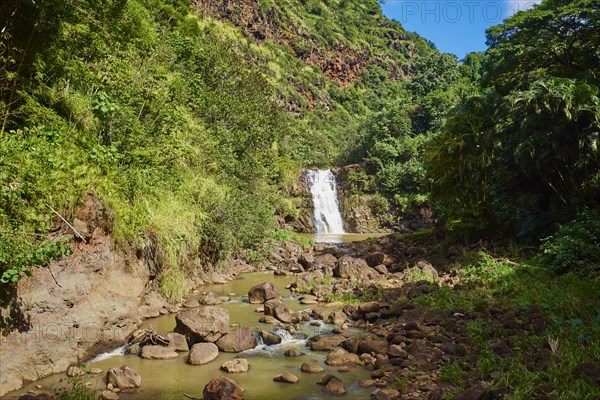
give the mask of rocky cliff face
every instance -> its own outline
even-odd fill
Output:
[[[387,28],[383,34],[389,50],[393,53],[398,53],[396,57],[374,51],[364,43],[353,45],[346,43],[323,44],[301,19],[294,20],[288,13],[284,14],[281,9],[274,6],[267,6],[256,0],[192,0],[193,9],[203,15],[227,21],[240,28],[244,35],[262,44],[269,40],[290,47],[297,58],[309,65],[317,67],[330,80],[338,83],[343,87],[349,86],[359,78],[360,73],[370,65],[375,65],[388,71],[390,79],[401,80],[406,74],[410,74],[410,68],[400,61],[405,58],[411,60],[414,56],[414,46],[406,33],[395,30],[393,24],[384,18],[376,22],[381,27]],[[295,2],[281,5],[293,7]]]

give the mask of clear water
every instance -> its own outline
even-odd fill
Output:
[[[124,355],[118,350],[103,354],[88,362],[87,366],[101,368],[104,372],[97,376],[85,376],[85,381],[90,382],[91,387],[103,389],[105,371],[112,367],[118,367],[125,364],[137,371],[142,376],[142,386],[134,392],[120,394],[121,399],[134,399],[177,400],[184,399],[183,392],[201,399],[203,387],[213,378],[219,376],[226,376],[235,380],[245,391],[245,398],[249,400],[276,399],[324,399],[335,398],[322,394],[322,387],[315,383],[329,372],[342,379],[348,391],[344,399],[367,399],[373,390],[359,387],[358,382],[369,377],[368,372],[358,366],[343,374],[325,364],[326,353],[312,352],[306,346],[305,337],[286,335],[280,332],[284,338],[282,344],[273,346],[260,345],[242,354],[249,360],[250,370],[246,373],[228,374],[220,370],[220,365],[238,355],[230,353],[220,353],[217,359],[205,365],[192,366],[185,363],[187,353],[181,353],[179,358],[168,360],[144,360],[135,355]],[[272,330],[271,326],[258,323],[261,314],[254,312],[257,306],[244,302],[249,287],[267,281],[275,283],[284,297],[285,304],[292,310],[308,309],[315,306],[300,305],[297,298],[291,297],[285,286],[296,278],[274,276],[271,272],[247,273],[236,280],[223,285],[210,285],[203,287],[200,291],[212,291],[225,296],[230,296],[232,300],[219,306],[230,310],[231,323],[249,325],[256,329]],[[151,326],[159,332],[171,332],[175,326],[174,315],[167,315],[145,321],[144,327]],[[34,385],[41,385],[45,388],[56,388],[64,384],[65,374],[59,374],[36,381]],[[273,377],[284,371],[288,371],[299,377],[298,384],[286,384],[273,381]],[[318,374],[308,374],[300,371],[300,365],[305,362],[315,362],[325,368],[325,372]],[[329,331],[331,327],[324,324],[317,326],[306,324],[300,329],[307,336]],[[291,358],[284,355],[285,350],[292,347],[299,348],[306,355]],[[35,387],[31,384],[21,390],[8,395],[6,399],[17,399],[19,395]],[[362,333],[350,331],[359,336]]]
[[[316,233],[323,234],[344,234],[343,220],[339,208],[339,204],[337,194],[336,180],[334,174],[329,170],[307,170],[306,175],[309,184],[314,206],[313,215],[313,222],[316,229]]]

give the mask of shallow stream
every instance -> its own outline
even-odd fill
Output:
[[[104,378],[107,369],[125,364],[141,374],[142,382],[140,389],[130,393],[120,393],[120,399],[147,399],[164,400],[185,399],[184,393],[201,399],[203,388],[210,379],[219,376],[226,376],[235,380],[245,391],[245,396],[247,400],[278,399],[322,399],[335,398],[322,394],[322,387],[316,384],[326,373],[333,374],[342,380],[348,392],[343,398],[350,399],[363,399],[368,398],[373,389],[363,389],[357,384],[361,380],[369,378],[369,373],[361,367],[352,368],[349,372],[339,373],[336,368],[328,366],[324,363],[326,352],[313,352],[307,347],[305,339],[291,336],[285,331],[279,333],[285,338],[280,345],[268,346],[262,345],[241,354],[249,360],[250,369],[247,373],[229,374],[220,370],[220,366],[226,361],[236,357],[235,353],[220,353],[217,359],[205,365],[193,366],[186,363],[187,353],[181,353],[178,358],[170,360],[145,360],[135,355],[124,355],[117,351],[100,355],[85,365],[90,368],[100,368],[104,371],[97,376],[84,375],[85,382],[90,382],[91,387],[105,389]],[[231,300],[219,306],[229,310],[231,323],[250,326],[257,330],[273,330],[272,326],[259,323],[260,313],[255,312],[257,305],[246,303],[247,293],[252,286],[268,281],[275,283],[284,297],[284,302],[290,310],[300,310],[315,307],[302,305],[285,287],[296,277],[274,276],[272,272],[259,272],[246,274],[231,282],[221,285],[208,285],[201,288],[202,292],[214,292],[222,296],[229,296]],[[166,315],[145,321],[144,327],[152,326],[159,333],[172,332],[175,326],[175,315]],[[34,385],[41,385],[44,389],[64,386],[65,374],[59,374],[36,381]],[[314,326],[304,323],[301,330],[308,337],[321,333],[330,332],[332,325]],[[273,377],[287,370],[299,377],[299,382],[295,384],[273,382]],[[326,369],[318,374],[310,374],[299,371],[303,362],[316,362]],[[290,347],[297,347],[306,354],[299,357],[286,357],[283,352]],[[19,395],[35,388],[33,383],[5,397],[9,399],[16,399]],[[360,336],[365,334],[359,331],[347,330],[350,335]]]

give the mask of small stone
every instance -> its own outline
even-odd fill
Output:
[[[220,368],[224,371],[230,373],[237,373],[248,372],[249,368],[248,360],[244,358],[235,358],[224,363]]]
[[[343,384],[343,383],[339,378],[333,377],[332,377],[323,389],[323,393],[339,396],[346,394],[346,389]]]
[[[298,357],[304,355],[299,349],[295,348],[290,348],[285,351],[284,355],[290,357]]]
[[[190,298],[189,300],[188,298],[184,304],[184,307],[189,308],[196,308],[200,306],[200,302],[195,298]]]
[[[83,369],[77,366],[70,366],[67,370],[66,374],[67,374],[68,377],[76,377],[81,376],[85,374],[85,370],[84,372]]]
[[[289,383],[293,384],[298,382],[299,381],[298,377],[291,373],[286,371],[274,377],[273,380],[278,382]]]
[[[108,390],[105,390],[101,392],[100,397],[101,400],[119,400],[119,395],[116,393],[112,391]]]
[[[301,366],[301,371],[307,373],[319,373],[324,371],[324,368],[323,368],[319,365],[315,363],[303,363]]]
[[[140,357],[144,359],[155,360],[161,360],[177,358],[179,356],[178,353],[173,350],[173,348],[153,345],[149,345],[142,348],[140,353]]]
[[[262,340],[265,345],[272,345],[279,344],[282,342],[282,338],[279,336],[273,333],[262,330],[262,331],[258,332]]]
[[[124,365],[119,368],[114,367],[109,369],[106,376],[107,387],[112,386],[114,390],[115,388],[124,389],[131,389],[139,387],[141,384],[141,378],[139,374],[128,366]]]

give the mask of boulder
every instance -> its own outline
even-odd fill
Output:
[[[319,365],[315,363],[303,363],[301,366],[301,371],[307,373],[319,373],[324,371],[324,368],[323,368]]]
[[[268,300],[265,304],[265,316],[273,316],[278,320],[284,323],[292,323],[292,314],[289,310],[281,301],[277,300]]]
[[[213,306],[200,307],[202,308],[187,309],[181,312],[176,315],[176,323],[175,332],[180,333],[188,337],[191,344],[202,342],[214,342],[224,335],[228,333],[229,329],[229,312],[225,309]]]
[[[389,358],[399,358],[403,359],[407,358],[408,354],[400,345],[399,345],[394,344],[390,345],[388,349],[387,354]]]
[[[266,282],[255,286],[250,289],[248,293],[248,299],[251,304],[260,304],[264,303],[269,300],[274,299],[280,299],[280,294],[278,288],[274,284],[270,282]]]
[[[160,346],[154,345],[147,345],[142,348],[139,354],[141,358],[146,359],[153,359],[157,360],[178,358],[178,354],[173,348],[169,347]]]
[[[215,343],[222,352],[241,352],[255,347],[257,343],[256,337],[254,331],[250,327],[244,326],[237,326],[234,331],[227,334],[218,339]]]
[[[354,338],[349,338],[340,343],[340,347],[341,347],[351,353],[357,354],[358,353],[359,343],[358,339]]]
[[[124,365],[119,368],[115,367],[111,368],[107,371],[106,380],[107,385],[110,384],[114,387],[118,388],[121,390],[127,390],[137,388],[141,385],[141,378],[139,374],[128,366]]]
[[[347,316],[341,311],[333,311],[328,315],[327,322],[331,323],[332,324],[341,326],[342,325],[347,321]]]
[[[315,261],[314,266],[317,268],[322,268],[320,269],[329,268],[333,268],[337,262],[337,258],[334,255],[330,254],[323,254],[315,257]]]
[[[344,386],[342,381],[339,378],[335,377],[331,377],[325,386],[324,385],[323,391],[324,393],[336,396],[342,396],[346,394],[346,390]]]
[[[334,277],[345,279],[356,278],[360,278],[365,277],[370,269],[365,260],[348,256],[342,256],[337,262],[333,272]],[[375,274],[379,275],[376,271]]]
[[[201,365],[206,364],[211,361],[217,358],[219,353],[218,347],[213,343],[198,343],[193,345],[190,351],[188,358],[188,363],[192,365]]]
[[[303,253],[299,256],[298,261],[298,263],[304,267],[305,269],[309,269],[312,268],[315,261],[315,258],[312,254],[308,253]]]
[[[269,345],[280,344],[282,340],[282,338],[275,334],[263,330],[259,332],[259,333],[262,340],[265,345]]]
[[[346,340],[346,337],[341,335],[326,336],[324,335],[319,335],[310,338],[308,344],[311,350],[316,351],[329,351],[337,347],[342,341]]]
[[[427,278],[431,280],[436,281],[439,279],[439,275],[436,269],[428,262],[424,260],[421,260],[417,262],[416,267],[420,268],[422,272]]]
[[[358,354],[368,353],[381,354],[386,354],[388,350],[388,344],[386,340],[364,340],[360,342],[358,348]]]
[[[325,363],[331,366],[339,366],[349,364],[360,364],[360,358],[355,354],[350,353],[344,349],[339,347],[332,350],[327,356]]]
[[[247,359],[243,358],[235,358],[228,361],[223,364],[220,368],[224,371],[230,373],[241,373],[249,371],[249,364]]]
[[[381,264],[384,264],[385,258],[386,260],[386,256],[384,253],[380,252],[374,252],[367,256],[365,261],[369,267],[374,267]]]
[[[199,298],[199,300],[200,304],[205,305],[215,305],[222,304],[223,302],[221,297],[217,294],[213,292],[208,292]]]
[[[203,394],[203,400],[244,400],[244,393],[240,386],[234,380],[224,377],[218,377],[213,379],[204,387]]]
[[[189,351],[189,346],[188,344],[185,336],[181,334],[173,332],[169,333],[166,334],[166,335],[170,342],[170,347],[172,348],[176,351],[180,351],[182,352]]]
[[[287,383],[291,383],[293,384],[298,382],[298,377],[291,373],[286,371],[274,377],[273,380],[279,382]]]

